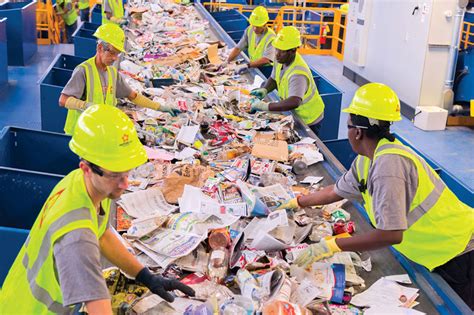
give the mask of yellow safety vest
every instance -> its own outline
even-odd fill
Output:
[[[393,247],[413,261],[426,267],[430,270],[442,265],[464,251],[472,236],[474,228],[474,212],[472,208],[460,201],[444,183],[435,171],[420,157],[413,151],[397,140],[391,142],[386,139],[381,139],[378,144],[374,156],[374,161],[381,156],[387,154],[395,154],[403,156],[411,160],[416,167],[418,178],[418,185],[407,216],[408,229],[403,232],[403,239],[401,243]],[[371,168],[372,162],[369,158],[359,155],[356,160],[356,167],[359,184],[366,187],[367,179]],[[362,194],[367,213],[373,226],[377,227],[373,209],[372,199],[367,188]]]
[[[107,66],[108,80],[107,90],[104,101],[104,96],[99,73],[95,63],[95,56],[78,65],[80,67],[84,67],[86,79],[86,84],[85,88],[86,92],[86,102],[97,104],[105,104],[113,106],[117,104],[116,94],[117,70],[114,66]],[[80,117],[81,111],[68,109],[68,112],[64,128],[66,134],[72,135],[78,118]]]
[[[295,109],[296,114],[302,119],[305,124],[310,124],[316,121],[323,113],[325,105],[318,91],[310,70],[306,63],[299,53],[296,53],[295,60],[286,70],[282,78],[280,75],[283,65],[283,64],[278,63],[276,67],[275,77],[276,79],[278,94],[282,100],[289,97],[289,79],[294,75],[303,75],[308,79],[309,85],[301,104]]]
[[[124,9],[122,0],[107,0],[110,6],[112,12],[111,12],[113,17],[119,18],[123,18],[124,16]],[[104,2],[103,4],[102,2],[102,24],[113,23],[113,22],[108,19],[106,15]]]
[[[56,274],[53,253],[53,248],[56,241],[66,234],[74,230],[86,228],[91,230],[99,239],[106,230],[110,209],[111,199],[104,200],[101,205],[105,212],[104,220],[99,226],[97,211],[87,193],[82,170],[78,169],[73,171],[60,181],[50,194],[33,226],[27,239],[9,272],[4,282],[0,296],[0,314],[63,314],[71,312],[71,307],[63,307],[63,299],[60,286]]]
[[[275,37],[275,33],[272,29],[268,28],[266,32],[260,41],[258,45],[256,45],[256,39],[257,35],[254,30],[252,26],[247,27],[248,47],[249,59],[253,62],[262,58],[267,47],[271,44]]]
[[[86,9],[90,7],[89,0],[79,0],[78,3],[78,8],[81,10]]]
[[[57,5],[58,13],[63,19],[66,25],[70,26],[71,25],[75,23],[77,19],[77,13],[71,0],[62,0],[57,2]],[[71,4],[71,10],[69,10],[66,14],[64,11],[61,7],[61,5],[64,9],[69,4]]]

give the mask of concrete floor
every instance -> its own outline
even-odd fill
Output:
[[[61,53],[74,55],[73,45],[64,44],[50,46],[38,46],[38,52],[26,67],[9,67],[9,83],[7,87],[0,89],[0,128],[7,126],[18,126],[28,128],[41,129],[39,81],[56,55]],[[474,164],[472,160],[474,153],[474,129],[462,127],[448,127],[445,131],[429,132],[416,129],[410,121],[405,118],[393,126],[393,130],[410,142],[421,151],[455,176],[467,186],[474,191]],[[343,92],[342,109],[348,106],[358,86],[342,75],[342,62],[333,57],[319,56],[304,56],[309,64]],[[346,138],[347,130],[346,124],[347,114],[341,113],[341,122],[339,130],[339,138]]]

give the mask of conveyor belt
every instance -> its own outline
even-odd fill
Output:
[[[421,304],[414,308],[427,314],[472,314],[469,308],[439,275],[431,273],[425,268],[407,259],[392,248],[367,252],[371,258],[373,268],[371,272],[360,271],[359,275],[365,279],[367,287],[383,276],[408,273],[416,285],[420,289],[417,301]],[[318,147],[326,160],[310,167],[306,175],[323,176],[322,184],[326,186],[334,183],[346,170],[343,166],[316,135],[294,114],[296,122],[295,128],[301,136],[308,136],[314,138]],[[373,229],[362,205],[354,202],[345,207],[351,214],[351,218],[356,224],[357,233],[363,233]],[[233,41],[200,3],[196,2],[195,7],[200,14],[209,21],[215,36],[226,43],[231,49],[235,45]],[[259,70],[251,69],[249,74],[253,77],[257,75],[265,78]],[[272,93],[268,96],[272,100],[277,100],[276,93]],[[248,57],[241,53],[241,55],[248,61]]]

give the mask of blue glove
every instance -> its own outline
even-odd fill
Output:
[[[162,111],[163,112],[167,112],[172,116],[174,117],[181,113],[182,113],[181,110],[178,109],[164,104],[161,104],[158,110]]]
[[[251,103],[251,108],[250,113],[253,114],[257,112],[258,111],[269,111],[269,104],[260,100],[256,99],[252,99],[250,103]]]
[[[254,96],[260,99],[260,100],[265,98],[268,92],[265,88],[256,88],[258,89],[253,89],[250,93],[250,95]]]
[[[240,65],[236,67],[234,73],[237,75],[241,75],[245,73],[249,70],[249,64],[245,64],[247,63]]]

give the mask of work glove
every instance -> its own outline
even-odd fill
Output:
[[[323,239],[318,243],[312,244],[307,247],[301,254],[297,256],[296,260],[294,261],[298,266],[306,268],[312,264],[312,263],[320,260],[326,258],[333,256],[334,253],[342,251],[337,245],[335,236],[328,239]]]
[[[167,105],[163,104],[159,107],[158,111],[159,110],[163,112],[167,112],[172,116],[174,117],[181,113],[182,113],[182,111],[174,107]]]
[[[264,99],[266,96],[268,92],[265,88],[256,88],[258,89],[253,89],[250,93],[250,95],[254,96],[260,99]]]
[[[126,19],[121,19],[118,24],[122,27],[127,26],[129,23],[130,22]]]
[[[65,104],[65,108],[73,110],[76,110],[83,111],[93,104],[76,98],[71,96],[66,100]]]
[[[300,208],[300,206],[298,202],[297,198],[294,198],[287,200],[278,207],[277,210],[284,209],[296,209]]]
[[[235,75],[241,75],[247,72],[248,72],[249,68],[249,64],[245,63],[245,64],[240,65],[236,67],[234,71]]]
[[[256,99],[252,99],[251,102],[251,106],[250,113],[253,114],[257,112],[258,111],[269,111],[269,104],[263,101]]]
[[[179,280],[166,278],[158,275],[152,274],[149,269],[145,267],[138,273],[135,280],[143,284],[153,293],[158,295],[162,298],[168,302],[173,302],[175,298],[169,291],[178,290],[189,296],[194,297],[196,292],[190,287],[180,282]]]

